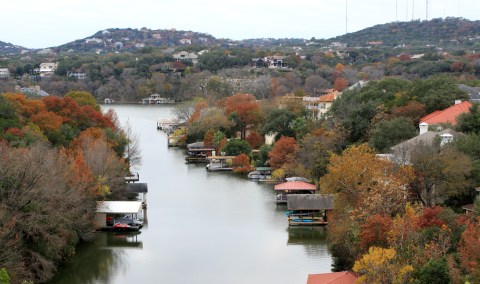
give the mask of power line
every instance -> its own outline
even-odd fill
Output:
[[[348,34],[348,0],[346,0],[346,4],[345,8],[346,6],[345,17],[346,25],[345,23],[346,27],[346,34]]]

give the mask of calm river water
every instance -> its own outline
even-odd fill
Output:
[[[330,272],[331,256],[327,249],[325,228],[290,228],[284,215],[285,206],[275,206],[273,185],[261,184],[231,173],[206,172],[204,164],[184,164],[184,150],[167,147],[166,134],[156,130],[156,119],[173,117],[174,105],[111,105],[103,108],[114,108],[123,126],[128,121],[134,132],[139,134],[143,163],[139,171],[141,182],[148,183],[149,192],[147,198],[148,208],[145,212],[146,225],[138,235],[118,235],[111,233],[97,233],[95,241],[80,247],[72,263],[60,271],[52,283],[209,283],[263,283],[281,284],[306,283],[308,273]]]

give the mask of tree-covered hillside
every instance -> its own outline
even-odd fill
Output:
[[[480,42],[480,21],[472,21],[461,18],[446,18],[444,19],[439,18],[428,21],[424,21],[394,22],[386,24],[378,25],[355,32],[333,38],[328,41],[337,41],[346,43],[350,46],[365,46],[369,43],[381,42],[387,46],[410,45],[435,45],[440,47],[459,44],[464,45],[472,44],[475,42]]]

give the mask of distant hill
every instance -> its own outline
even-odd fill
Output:
[[[200,45],[204,45],[209,46],[223,43],[209,34],[187,31],[178,31],[174,29],[166,30],[153,30],[145,28],[139,29],[130,29],[132,28],[122,29],[114,28],[100,31],[89,37],[81,39],[56,47],[51,49],[56,52],[65,52],[71,50],[78,52],[103,52],[133,50],[151,46],[163,46]]]
[[[2,41],[0,41],[0,54],[18,53],[27,48],[25,48],[21,46],[15,45],[11,43],[7,43]]]
[[[226,39],[218,39],[209,34],[189,31],[181,31],[173,29],[165,30],[152,30],[147,28],[137,29],[128,28],[124,29],[113,28],[97,32],[91,36],[51,48],[55,52],[83,52],[87,53],[94,52],[101,53],[119,51],[129,51],[140,50],[145,47],[158,46],[169,47],[194,45],[199,46],[221,46],[226,47],[233,46],[259,48],[272,48],[282,46],[298,46],[314,44],[321,46],[327,46],[336,41],[353,47],[364,46],[382,46],[391,47],[404,45],[409,46],[460,46],[480,44],[480,21],[472,21],[461,18],[446,18],[427,21],[398,22],[378,25],[352,33],[328,39],[314,39],[308,40],[297,38],[276,39],[272,38],[248,39],[237,41]],[[0,54],[17,53],[26,48],[0,41]]]
[[[459,44],[463,45],[473,41],[480,41],[480,21],[472,21],[461,18],[448,18],[444,19],[433,19],[429,21],[421,21],[399,22],[378,25],[355,32],[329,39],[328,42],[339,42],[346,43],[350,46],[383,45],[387,46],[410,45],[441,45],[449,43]]]

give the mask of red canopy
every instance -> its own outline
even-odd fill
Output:
[[[274,190],[281,190],[300,191],[313,191],[317,190],[316,185],[309,183],[301,181],[292,181],[290,182],[285,182],[274,186]]]

